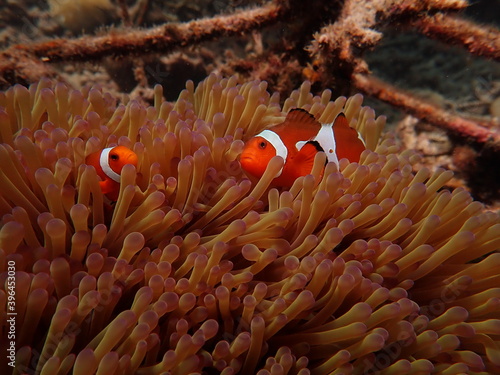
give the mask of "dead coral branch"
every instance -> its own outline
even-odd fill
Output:
[[[116,56],[137,55],[147,53],[170,52],[177,48],[193,45],[225,36],[237,35],[272,24],[283,18],[289,9],[286,2],[277,3],[271,2],[261,7],[237,11],[233,14],[219,16],[183,23],[170,23],[154,28],[143,30],[132,29],[120,30],[112,30],[105,36],[85,36],[74,39],[58,39],[46,42],[14,46],[0,53],[0,74],[4,76],[16,76],[16,72],[20,70],[27,60],[42,61],[46,63],[64,61],[88,61],[97,60],[107,56]]]
[[[465,0],[433,0],[411,1],[377,0],[364,1],[352,0],[346,0],[338,21],[322,28],[319,34],[315,35],[314,39],[308,48],[311,55],[325,64],[331,64],[333,60],[338,59],[349,65],[353,65],[353,70],[359,69],[362,64],[360,60],[364,51],[377,45],[382,38],[381,28],[387,26],[404,22],[410,20],[425,18],[429,12],[448,11],[456,11],[464,9],[469,5]]]
[[[430,103],[425,102],[368,74],[370,69],[363,57],[364,52],[378,44],[384,35],[379,31],[384,27],[395,25],[409,25],[429,37],[441,40],[450,44],[460,44],[476,55],[499,59],[500,55],[500,32],[492,28],[484,28],[467,21],[441,13],[445,11],[457,11],[463,9],[468,5],[466,1],[458,0],[440,1],[436,0],[412,1],[373,0],[366,3],[353,0],[346,0],[339,21],[323,28],[320,34],[316,35],[309,49],[311,56],[321,65],[322,79],[331,84],[336,84],[327,76],[333,70],[344,74],[344,80],[363,92],[404,110],[438,127],[443,128],[462,138],[471,139],[476,143],[483,144],[492,141],[496,143],[500,142],[500,133],[496,130],[483,127],[478,124],[446,111]],[[342,76],[338,74],[333,77]]]
[[[500,61],[500,32],[492,27],[480,26],[464,19],[443,14],[435,14],[437,15],[421,18],[411,24],[420,32],[430,38],[440,40],[448,44],[453,44],[465,47],[469,52],[478,56],[482,56]]]
[[[375,97],[396,107],[402,108],[407,112],[438,127],[450,132],[457,136],[470,139],[477,143],[484,144],[488,142],[500,143],[500,132],[494,128],[488,129],[473,122],[451,113],[435,105],[430,102],[426,102],[372,76],[364,74],[357,73],[352,76],[354,86],[366,94]]]

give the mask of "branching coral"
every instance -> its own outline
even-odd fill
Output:
[[[317,72],[309,72],[324,88],[333,87],[345,93],[352,87],[386,101],[461,137],[465,136],[482,145],[490,139],[495,142],[494,151],[498,152],[498,131],[470,121],[458,118],[459,127],[451,114],[429,116],[427,111],[421,111],[421,100],[416,99],[401,101],[388,94],[395,90],[402,95],[396,87],[371,87],[368,67],[364,55],[367,50],[376,46],[382,40],[384,28],[411,27],[431,38],[439,39],[448,44],[457,44],[468,49],[471,53],[497,60],[500,58],[499,33],[497,29],[480,26],[468,21],[450,16],[450,12],[463,10],[470,4],[465,0],[432,0],[410,1],[378,0],[346,0],[337,4],[307,4],[294,0],[274,0],[257,7],[245,9],[236,9],[233,13],[182,23],[168,23],[148,29],[114,29],[103,35],[95,36],[86,35],[73,39],[55,39],[36,43],[11,46],[0,53],[0,72],[3,82],[28,84],[46,76],[56,77],[58,73],[47,64],[65,61],[95,61],[105,57],[142,56],[157,53],[169,53],[177,49],[219,39],[226,36],[236,36],[283,22],[289,23],[292,31],[282,46],[272,47],[279,52],[260,53],[255,63],[247,56],[241,61],[216,62],[218,71],[247,72],[261,79],[268,79],[277,72],[270,73],[265,71],[275,69],[282,74],[287,70],[291,73],[298,69],[294,65],[300,60],[305,72],[311,70],[308,66],[317,66]],[[83,11],[70,13],[73,5],[59,6],[67,16],[77,19],[71,23],[71,27],[82,28],[79,22],[88,22],[100,12],[110,6],[106,1],[96,1],[98,5],[88,6],[88,16],[82,18]],[[119,2],[125,26],[130,26],[131,21],[125,3]],[[307,48],[310,54],[310,61],[304,61],[302,48]],[[433,111],[440,111],[437,106],[427,103]],[[363,75],[364,80],[355,79],[354,73]],[[477,131],[487,135],[476,136]]]
[[[499,275],[500,217],[485,210],[463,190],[440,190],[452,174],[445,170],[411,172],[418,157],[413,151],[400,152],[390,136],[380,136],[385,119],[362,105],[362,95],[331,100],[331,91],[313,97],[308,81],[290,95],[281,109],[278,94],[269,95],[266,82],[255,81],[239,84],[235,77],[224,79],[211,75],[196,87],[190,81],[175,103],[163,102],[161,86],[156,87],[153,107],[131,101],[119,105],[115,98],[96,87],[82,92],[44,80],[27,88],[17,85],[0,94],[1,183],[0,188],[0,269],[16,264],[16,373],[67,374],[120,373],[313,374],[496,373],[500,371]],[[311,175],[299,178],[288,191],[268,187],[283,161],[274,157],[260,181],[249,181],[242,173],[237,159],[245,140],[267,126],[278,123],[293,106],[307,109],[322,122],[331,121],[341,109],[368,142],[359,164],[341,160],[339,166],[325,163],[325,155],[319,152]],[[114,207],[105,202],[94,168],[82,164],[86,155],[113,143],[133,148],[139,158],[138,170],[129,165],[123,169],[120,195]],[[1,274],[2,331],[7,331],[7,272]]]
[[[363,92],[402,108],[422,119],[462,137],[468,138],[482,144],[492,140],[498,144],[499,136],[498,130],[485,128],[484,126],[448,113],[431,102],[426,102],[400,91],[396,87],[384,84],[370,75],[368,66],[362,54],[367,48],[371,48],[379,43],[383,35],[379,30],[388,25],[409,24],[430,37],[465,46],[473,53],[499,59],[498,30],[479,27],[470,22],[445,16],[441,11],[446,11],[463,9],[468,5],[466,1],[459,0],[439,1],[430,0],[415,2],[396,2],[389,0],[373,0],[368,8],[363,2],[347,0],[343,8],[341,17],[338,22],[324,27],[315,37],[309,49],[311,54],[315,56],[320,66],[323,80],[330,80],[338,75],[331,75],[331,69],[342,71],[346,80],[351,80],[355,87]],[[434,16],[428,15],[429,11],[438,13]]]

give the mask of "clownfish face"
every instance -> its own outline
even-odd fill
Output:
[[[245,171],[256,177],[261,177],[264,173],[269,162],[276,154],[276,150],[272,144],[262,137],[257,136],[247,141],[240,157],[240,164]]]
[[[117,146],[113,148],[109,151],[108,159],[109,167],[115,172],[119,174],[125,164],[131,164],[137,167],[137,161],[138,163],[137,155],[133,151],[126,147],[122,146]]]
[[[127,164],[133,164],[137,169],[138,157],[134,152],[128,148],[123,146],[117,146],[115,147],[108,147],[87,156],[85,160],[86,164],[94,167],[98,176],[100,177],[101,181],[99,181],[102,193],[106,195],[110,200],[115,201],[117,200],[120,186],[122,168]]]

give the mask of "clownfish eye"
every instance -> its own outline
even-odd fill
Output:
[[[116,161],[120,158],[119,157],[117,154],[110,154],[110,156],[111,160]]]
[[[262,140],[259,144],[259,148],[261,149],[265,149],[267,145],[267,142],[263,141]]]

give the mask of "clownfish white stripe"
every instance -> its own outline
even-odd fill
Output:
[[[336,153],[336,144],[332,126],[333,126],[333,122],[329,124],[323,124],[317,135],[310,141],[300,141],[295,144],[297,151],[301,150],[303,146],[309,142],[313,141],[317,142],[322,149],[325,153],[329,162],[335,162],[338,166],[338,159]]]
[[[323,149],[326,155],[329,162],[333,162],[338,165],[338,160],[336,152],[336,143],[333,130],[333,126],[334,122],[329,124],[322,124],[321,128],[318,133],[314,139],[314,141],[317,141],[322,149]]]
[[[263,130],[258,136],[263,138],[267,141],[274,147],[276,151],[276,155],[282,157],[285,163],[288,155],[288,151],[280,136],[273,131],[269,130]],[[276,177],[280,176],[282,172],[283,168],[276,174]]]
[[[299,141],[297,142],[296,142],[295,146],[298,152],[299,151],[300,151],[304,145],[308,142],[310,141]]]
[[[106,175],[107,176],[116,182],[120,183],[120,175],[114,171],[112,169],[109,164],[109,154],[113,147],[109,148],[106,148],[102,150],[100,157],[100,165],[103,171]]]

